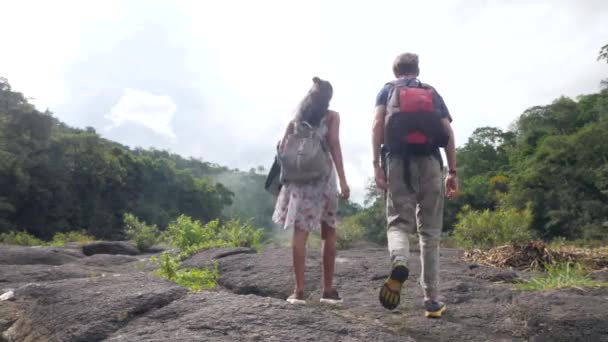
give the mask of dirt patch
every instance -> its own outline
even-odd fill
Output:
[[[521,270],[528,270],[545,269],[543,266],[561,262],[571,262],[580,263],[589,268],[595,270],[603,269],[608,267],[608,247],[597,248],[593,249],[581,248],[573,246],[562,246],[556,249],[550,249],[542,240],[527,244],[513,245],[506,245],[493,248],[486,250],[476,249],[465,252],[465,260],[471,262],[505,268],[509,267]]]

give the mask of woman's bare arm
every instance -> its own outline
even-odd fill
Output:
[[[348,192],[349,192],[344,170],[343,159],[340,142],[339,135],[340,118],[338,112],[331,112],[327,115],[330,115],[328,122],[328,140],[330,152],[334,162],[340,183],[340,187],[344,198],[345,197],[348,198]]]

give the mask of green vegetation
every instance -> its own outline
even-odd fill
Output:
[[[349,216],[342,220],[337,230],[336,249],[346,249],[352,246],[356,242],[364,240],[365,234],[365,228],[361,224],[359,219],[355,216]]]
[[[129,213],[125,213],[124,218],[124,223],[126,230],[126,234],[129,239],[133,240],[140,251],[146,251],[152,246],[158,242],[160,237],[160,230],[154,225],[148,225],[144,222],[140,221],[137,217]]]
[[[361,239],[381,244],[386,244],[386,229],[385,206],[385,199],[383,195],[377,191],[373,181],[369,181],[366,190],[366,195],[364,203],[365,209],[350,203],[344,203],[341,207],[340,214],[345,216],[343,222],[346,226],[356,227],[363,227],[363,238]],[[340,225],[338,232],[345,228]]]
[[[260,245],[260,240],[263,230],[254,227],[250,221],[243,223],[239,220],[235,219],[227,221],[222,224],[219,220],[213,220],[204,225],[199,221],[185,215],[181,215],[169,224],[166,235],[170,244],[180,249],[180,253],[176,254],[170,251],[163,252],[159,258],[152,257],[150,261],[159,263],[159,269],[154,273],[195,291],[206,289],[213,289],[219,276],[216,264],[213,269],[180,269],[182,260],[201,250],[216,247],[252,247],[258,249]]]
[[[53,237],[52,242],[51,240],[50,245],[55,246],[63,246],[69,243],[77,243],[83,245],[95,241],[94,237],[90,236],[86,232],[82,231],[72,231],[70,232],[60,233],[56,233]]]
[[[608,284],[593,280],[589,274],[584,271],[583,267],[578,264],[567,262],[550,265],[545,265],[546,272],[542,275],[517,285],[518,289],[529,291],[538,291],[554,289],[571,288],[596,287],[603,287],[608,286]]]
[[[180,248],[182,256],[188,256],[197,251],[214,247],[252,247],[256,249],[260,248],[260,241],[262,233],[262,229],[254,228],[250,221],[243,223],[237,219],[228,220],[222,224],[219,220],[213,220],[204,225],[199,221],[184,215],[180,215],[177,219],[170,223],[167,230],[170,244]]]
[[[608,132],[608,89],[596,94],[579,96],[576,102],[567,98],[560,98],[548,106],[534,107],[526,111],[517,121],[512,132],[505,133],[495,128],[479,128],[458,152],[462,177],[462,192],[457,200],[448,202],[445,220],[446,228],[457,227],[461,232],[467,229],[476,230],[476,226],[468,226],[471,220],[460,221],[468,216],[459,213],[464,208],[483,211],[508,210],[512,208],[519,210],[529,210],[532,216],[531,227],[535,235],[546,240],[562,237],[570,240],[579,239],[608,241],[608,141],[603,138]]]
[[[484,248],[489,248],[509,243],[524,243],[533,240],[533,234],[530,227],[532,222],[532,213],[530,209],[518,210],[514,208],[498,208],[492,211],[488,209],[480,210],[472,210],[469,206],[465,206],[462,211],[458,216],[458,222],[453,232],[453,235],[459,246],[467,248],[479,247]]]
[[[236,218],[225,222],[219,231],[219,239],[225,242],[228,247],[252,247],[256,250],[260,248],[260,243],[263,230],[253,226],[252,220],[242,222]]]
[[[0,234],[0,243],[11,245],[28,246],[41,246],[45,244],[45,242],[37,238],[26,232],[20,231],[21,232],[11,231],[12,232],[4,233]]]
[[[169,252],[163,252],[158,259],[152,256],[151,261],[159,263],[159,269],[154,272],[157,276],[165,278],[189,289],[192,291],[199,291],[203,289],[210,290],[215,288],[217,280],[219,279],[219,274],[216,263],[211,270],[209,268],[201,269],[190,268],[188,269],[180,269],[180,260],[174,256]]]
[[[50,242],[43,241],[28,233],[23,231],[13,231],[0,234],[0,243],[11,245],[28,246],[63,246],[68,243],[74,243],[85,244],[94,241],[94,238],[88,235],[84,232],[75,231],[63,233],[56,233]]]

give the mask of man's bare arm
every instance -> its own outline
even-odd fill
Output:
[[[454,133],[449,120],[446,118],[442,118],[441,122],[446,133],[448,133],[449,139],[448,143],[445,149],[446,156],[449,170],[456,170],[456,161],[455,140]]]

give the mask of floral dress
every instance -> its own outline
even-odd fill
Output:
[[[335,228],[336,226],[338,203],[338,192],[335,168],[331,166],[331,171],[329,175],[315,182],[307,184],[301,184],[287,183],[282,186],[278,196],[273,217],[274,222],[282,225],[284,229],[292,229],[296,228],[308,231],[319,230],[321,226],[321,222],[325,222],[329,226]],[[321,122],[319,129],[320,134],[327,138],[328,129],[326,121],[327,115]],[[334,163],[328,153],[328,163]]]

